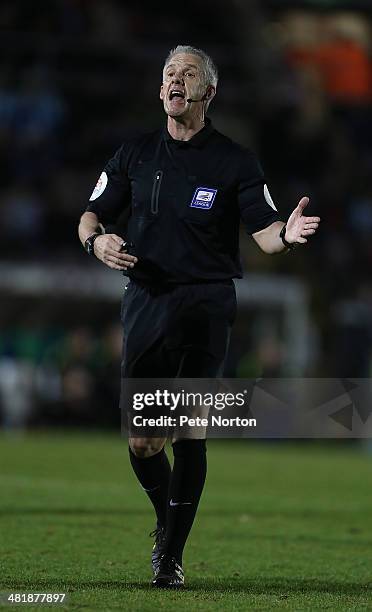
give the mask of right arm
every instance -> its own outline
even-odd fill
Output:
[[[130,185],[123,166],[123,147],[121,147],[114,157],[109,161],[99,179],[90,199],[90,203],[81,217],[78,232],[81,243],[85,246],[85,241],[93,234],[100,231],[100,223],[114,222],[124,208],[130,206]],[[114,269],[125,270],[134,266],[138,261],[136,257],[123,252],[123,239],[117,235],[112,233],[99,235],[94,242],[94,255],[109,267]]]
[[[123,239],[115,234],[104,234],[97,237],[94,243],[94,253],[96,257],[112,269],[125,270],[129,268],[133,268],[135,263],[137,263],[137,258],[121,251],[123,242]],[[84,246],[86,239],[94,233],[99,231],[99,221],[98,216],[94,213],[89,211],[84,213],[81,217],[78,229],[79,237],[81,242]]]
[[[84,212],[80,219],[80,223],[78,228],[78,232],[80,240],[84,247],[85,242],[89,236],[96,232],[100,233],[99,221],[98,217],[95,213],[86,211],[88,212]]]

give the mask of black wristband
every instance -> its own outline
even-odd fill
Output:
[[[102,234],[96,232],[94,233],[85,240],[84,247],[85,249],[89,255],[95,255],[94,252],[94,243],[97,237]]]
[[[292,250],[295,248],[296,248],[297,243],[289,243],[285,238],[286,229],[286,225],[284,225],[281,230],[279,235],[284,245],[287,249]]]

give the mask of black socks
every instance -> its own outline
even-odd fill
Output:
[[[207,468],[206,451],[206,440],[196,440],[184,439],[176,441],[173,445],[174,463],[172,472],[164,449],[152,456],[146,458],[138,457],[129,449],[130,460],[137,477],[150,499],[155,509],[159,526],[166,526],[165,552],[174,558],[182,566],[182,553],[193,523],[205,481]]]
[[[137,457],[129,447],[129,454],[131,463],[134,471],[140,483],[146,492],[154,507],[157,517],[158,526],[165,527],[166,523],[167,503],[169,487],[171,475],[171,468],[166,454],[164,449],[152,456],[145,458]]]
[[[167,554],[176,558],[177,562],[182,566],[182,553],[193,523],[205,481],[207,465],[206,456],[206,441],[183,439],[173,443],[174,463],[169,492],[165,549]]]

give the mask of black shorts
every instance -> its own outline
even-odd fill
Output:
[[[122,368],[122,378],[212,378],[222,375],[230,337],[231,328],[236,316],[236,295],[233,280],[158,287],[145,286],[131,279],[125,289],[122,303],[121,318],[124,330]]]

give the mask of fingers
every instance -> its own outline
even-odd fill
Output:
[[[309,201],[309,197],[305,196],[301,198],[298,204],[298,206],[297,208],[301,210],[299,211],[303,211],[306,206],[308,205]]]
[[[305,222],[304,227],[301,233],[302,236],[307,236],[315,234],[316,230],[318,229],[319,223],[318,221],[312,221],[312,219],[320,219],[316,217],[310,217],[306,219],[306,224]]]
[[[127,269],[126,267],[119,265],[118,265],[113,262],[109,261],[105,261],[104,263],[109,267],[112,269],[114,269],[122,271],[126,271]]]
[[[306,223],[319,223],[321,221],[320,217],[314,216],[316,217],[306,217]]]
[[[123,239],[114,234],[108,234],[96,237],[95,244],[95,253],[98,259],[113,269],[126,270],[129,268],[133,268],[138,261],[137,257],[121,251],[123,243]]]
[[[118,236],[119,235],[113,234],[109,234],[110,238],[121,247],[123,242],[123,238]]]
[[[300,234],[301,235],[294,240],[299,244],[307,244],[307,237],[316,233],[321,219],[317,216],[306,217],[302,215],[302,212],[309,202],[309,198],[305,196],[300,199],[297,209],[292,214],[287,223],[287,229],[291,229],[293,236]]]
[[[105,243],[107,247],[116,252],[122,252],[123,246],[125,244],[125,240],[123,240],[123,238],[118,236],[114,234],[107,234],[109,235],[105,235],[106,239],[106,243]]]
[[[109,256],[117,258],[120,262],[124,262],[131,263],[133,268],[133,264],[137,263],[138,260],[137,257],[127,254],[129,253],[117,251],[111,248],[108,248],[106,254]]]
[[[123,269],[133,268],[135,264],[138,260],[137,258],[126,253],[115,251],[111,249],[108,249],[104,256],[103,262],[109,261],[119,266]]]
[[[133,263],[123,262],[117,257],[115,256],[109,255],[104,258],[103,262],[109,266],[115,269],[126,270],[129,268],[135,267]]]

